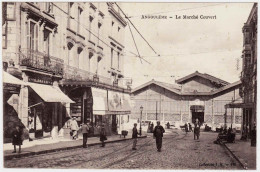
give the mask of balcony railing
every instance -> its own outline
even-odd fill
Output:
[[[94,73],[89,72],[85,70],[74,67],[73,66],[65,65],[64,76],[62,77],[66,80],[71,81],[92,81],[96,83],[98,82],[106,84],[111,84],[111,79],[100,75],[98,75]]]
[[[44,54],[44,53],[29,49],[20,49],[19,56],[19,65],[29,67],[38,70],[51,73],[55,75],[59,75],[62,76],[64,71],[64,60],[51,56]]]

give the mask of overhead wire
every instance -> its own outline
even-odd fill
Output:
[[[159,55],[150,44],[139,31],[128,17],[117,3],[115,3],[119,9],[124,15],[126,19],[130,22],[135,29],[143,39],[149,46],[154,52],[156,54],[159,56]]]
[[[141,57],[137,46],[135,40],[135,39],[132,32],[130,25],[128,24],[130,32],[134,42],[134,44],[138,53],[139,58],[141,63],[142,63]]]
[[[81,23],[71,16],[69,16],[70,18],[77,22],[80,26],[86,30],[95,37],[102,42],[107,46],[110,48],[114,48],[113,47],[106,43],[106,42],[99,38],[99,36],[96,36],[93,32],[86,28],[86,26]],[[126,53],[126,51],[134,55],[134,56],[131,57],[143,58],[139,56],[131,51],[124,49],[124,52],[123,53]],[[54,6],[61,11],[67,15],[69,15],[68,13],[52,2],[53,6]],[[119,53],[122,53],[122,52],[114,50]],[[65,18],[67,18],[66,16]]]
[[[174,57],[182,55],[187,55],[200,54],[215,53],[225,52],[234,51],[241,51],[241,49],[236,49],[234,50],[228,50],[214,51],[203,52],[189,53],[184,53],[180,54],[176,53],[177,54],[172,54],[160,55],[160,57],[167,57],[174,56]],[[148,56],[140,56],[143,57],[159,57],[157,56],[150,56],[146,55]]]

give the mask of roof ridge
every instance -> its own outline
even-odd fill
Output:
[[[206,75],[213,78],[221,81],[226,83],[230,84],[230,83],[224,80],[209,74],[205,73],[202,75]]]

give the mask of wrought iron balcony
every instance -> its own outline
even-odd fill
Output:
[[[91,80],[93,78],[93,74],[90,74],[92,73],[86,71],[72,66],[66,65],[65,65],[64,69],[64,73],[63,78],[67,80],[76,81],[82,81]]]
[[[68,81],[90,81],[95,83],[96,84],[98,83],[109,84],[111,83],[111,79],[100,75],[98,75],[94,73],[89,72],[85,70],[74,67],[73,66],[65,65],[64,75],[63,78]]]
[[[19,65],[21,66],[25,66],[34,69],[49,73],[51,73],[55,75],[59,75],[62,76],[64,71],[64,60],[48,55],[45,54],[41,52],[29,49],[20,49],[19,54]]]

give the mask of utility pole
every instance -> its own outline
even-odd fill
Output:
[[[157,120],[157,100],[156,102],[156,122]]]

